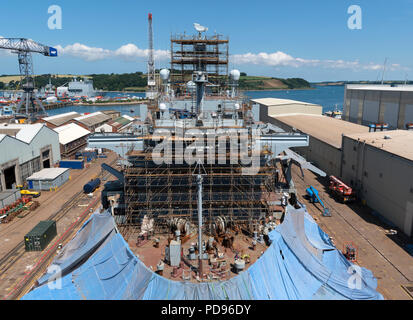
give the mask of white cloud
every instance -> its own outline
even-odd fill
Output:
[[[111,50],[101,48],[91,47],[79,43],[75,43],[71,45],[67,45],[64,49],[61,45],[56,46],[59,55],[68,55],[80,58],[87,61],[94,61],[104,59],[110,57],[112,54]]]
[[[252,53],[240,54],[233,55],[232,58],[233,62],[237,64],[252,64],[257,65],[280,66],[289,66],[298,67],[304,64],[315,63],[319,60],[306,60],[292,57],[292,56],[280,51],[272,53],[267,53],[263,52],[256,54]]]
[[[231,56],[231,61],[236,64],[269,66],[274,67],[285,66],[298,68],[308,66],[329,69],[348,69],[356,71],[365,70],[378,71],[383,68],[383,64],[369,63],[362,63],[357,60],[352,61],[338,60],[334,60],[306,59],[292,56],[280,51],[270,53],[263,52],[259,53],[254,53],[236,54]],[[80,43],[76,43],[63,47],[60,45],[55,46],[59,55],[64,55],[76,57],[88,61],[96,61],[106,59],[120,59],[126,61],[135,61],[141,59],[146,59],[149,53],[149,49],[142,49],[131,43],[123,45],[117,49],[113,50],[95,47],[90,47]],[[166,50],[155,50],[154,53],[155,60],[162,61],[170,59],[170,51]],[[387,66],[387,70],[393,71],[396,70],[409,70],[398,64],[392,64]]]
[[[266,52],[256,53],[237,54],[231,56],[232,62],[236,64],[248,64],[270,66],[276,67],[277,66],[302,67],[307,66],[334,69],[370,70],[373,71],[381,70],[384,66],[380,64],[370,63],[365,64],[358,61],[332,60],[306,59],[294,57],[281,51],[279,51],[272,53],[264,53]],[[398,64],[392,64],[387,68],[390,70],[399,70],[404,68]]]
[[[115,50],[103,49],[105,48],[90,47],[86,45],[78,43],[74,43],[74,44],[63,47],[60,45],[54,46],[58,51],[58,55],[66,55],[76,57],[88,61],[96,61],[111,58],[119,58],[126,61],[134,61],[138,59],[146,58],[149,53],[149,49],[140,49],[135,45],[130,43],[122,46]],[[163,60],[169,57],[169,51],[163,50],[154,50],[154,56],[156,60]]]

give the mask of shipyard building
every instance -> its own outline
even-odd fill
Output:
[[[112,121],[113,120],[120,117],[121,116],[121,112],[120,111],[112,110],[102,110],[101,112],[111,117]]]
[[[95,129],[95,132],[100,132],[109,133],[113,132],[113,133],[122,131],[123,130],[129,127],[132,123],[134,119],[134,118],[131,117],[126,115],[122,115],[122,116],[116,118],[100,126]]]
[[[81,116],[79,113],[75,112],[69,112],[61,114],[60,114],[43,118],[38,121],[41,123],[43,123],[50,128],[53,129],[66,124],[70,122],[72,120]]]
[[[342,134],[365,133],[369,131],[368,127],[329,117],[320,115],[302,114],[286,114],[284,115],[277,115],[272,117],[272,123],[286,130],[296,130],[308,134],[310,137],[309,148],[297,148],[296,151],[325,172],[330,175],[340,176],[341,169],[342,147]]]
[[[402,130],[362,133],[344,135],[342,145],[343,154],[342,163],[342,176],[344,181],[356,189],[360,198],[365,201],[368,206],[377,212],[389,222],[399,228],[408,236],[413,236],[413,132]]]
[[[90,131],[74,123],[70,123],[65,125],[58,127],[54,129],[59,135],[60,150],[62,158],[67,158],[72,156],[78,151],[84,149],[87,145],[87,139],[90,134]]]
[[[107,115],[102,112],[96,112],[84,115],[83,115],[72,120],[70,121],[75,123],[92,132],[94,132],[96,128],[111,120],[111,116]]]
[[[287,99],[269,98],[262,98],[260,99],[252,99],[253,106],[259,109],[258,113],[259,115],[259,121],[267,122],[271,122],[271,119],[275,116],[289,114],[309,114],[322,115],[322,106],[306,102]]]
[[[304,148],[298,147],[293,149],[328,174],[339,177],[356,191],[359,198],[390,225],[397,227],[408,236],[413,236],[413,183],[408,177],[413,176],[413,131],[402,130],[380,131],[373,132],[368,126],[321,115],[317,106],[309,104],[296,102],[285,102],[280,99],[265,98],[252,100],[259,105],[260,120],[269,122],[287,131],[295,131],[304,133],[309,135],[309,146]],[[408,107],[404,106],[407,115]]]
[[[42,124],[8,124],[4,123],[0,125],[0,150],[8,150],[0,153],[0,190],[12,189],[19,185],[24,183],[27,177],[44,168],[50,168],[60,160],[59,138],[58,133]]]
[[[400,86],[380,85],[347,85],[345,89],[345,99],[344,104],[343,119],[355,123],[365,125],[380,123],[384,123],[388,125],[389,129],[402,129],[413,128],[413,86],[409,85]]]

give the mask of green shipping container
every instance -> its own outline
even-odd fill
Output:
[[[43,251],[54,237],[57,235],[56,222],[52,220],[45,221],[41,221],[24,237],[25,247],[25,251]]]

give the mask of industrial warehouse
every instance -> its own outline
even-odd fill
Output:
[[[90,132],[94,132],[96,128],[102,125],[112,119],[110,116],[105,114],[101,112],[96,112],[89,114],[80,116],[80,117],[75,118],[71,121],[77,124],[90,131]]]
[[[398,130],[381,132],[347,134],[343,136],[342,149],[342,162],[341,175],[346,182],[357,190],[359,196],[366,204],[409,236],[413,236],[413,180],[405,177],[413,177],[413,131]]]
[[[11,189],[15,189],[17,185],[23,184],[26,178],[32,174],[44,168],[50,168],[61,160],[58,133],[42,124],[0,124],[0,135],[1,139],[0,143],[1,150],[7,150],[7,152],[2,152],[0,156],[1,176],[1,190]]]
[[[273,116],[273,123],[285,129],[294,129],[310,135],[309,148],[294,148],[297,152],[330,175],[342,177],[344,182],[356,190],[361,200],[392,224],[400,228],[406,235],[411,236],[413,224],[409,205],[412,199],[411,189],[413,188],[412,182],[405,178],[411,168],[411,162],[407,166],[403,165],[411,159],[413,131],[398,130],[371,132],[369,127],[352,123],[329,117],[303,114]],[[387,176],[387,184],[381,183],[384,175]],[[378,179],[370,182],[368,176],[372,179]],[[367,159],[372,162],[366,164]],[[349,141],[355,141],[354,145]],[[392,179],[396,179],[392,185]]]
[[[74,123],[68,123],[70,124],[63,125],[54,129],[59,135],[60,150],[62,157],[67,158],[71,157],[75,153],[84,149],[87,145],[87,139],[90,134],[90,131]]]
[[[386,124],[389,129],[402,129],[413,130],[413,85],[397,85],[393,86],[387,85],[346,85],[345,92],[345,98],[343,114],[343,120],[365,125]]]
[[[66,113],[60,114],[54,116],[46,117],[40,119],[39,122],[44,123],[50,128],[54,129],[55,128],[61,126],[70,122],[74,119],[81,116],[79,113],[75,112],[70,112]]]
[[[105,110],[91,80],[71,81],[65,93],[94,105],[78,105],[51,112],[54,107],[46,107],[47,97],[40,100],[34,87],[32,69],[22,75],[22,94],[13,111],[0,126],[0,145],[2,152],[0,202],[0,234],[3,240],[0,251],[0,295],[7,300],[356,300],[413,299],[412,235],[413,231],[413,161],[413,130],[409,130],[409,103],[401,90],[397,122],[387,114],[391,108],[386,94],[380,94],[377,120],[372,120],[369,107],[362,104],[348,85],[344,102],[351,109],[337,110],[323,113],[324,105],[266,95],[250,98],[241,88],[246,76],[237,69],[230,69],[229,37],[211,31],[195,22],[191,33],[173,33],[170,37],[169,68],[156,69],[152,24],[153,15],[147,15],[148,39],[145,103]],[[0,38],[2,47],[17,53],[20,65],[28,66],[34,53],[56,58],[60,50],[23,38]],[[370,120],[354,117],[353,104],[357,104],[359,117],[366,109]],[[105,94],[116,96],[120,93],[106,88]],[[55,97],[49,80],[51,98]]]

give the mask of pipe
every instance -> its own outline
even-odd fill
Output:
[[[201,278],[203,273],[202,262],[203,251],[202,238],[202,181],[203,181],[202,177],[199,173],[197,176],[198,192],[198,245],[199,271],[199,275]]]

